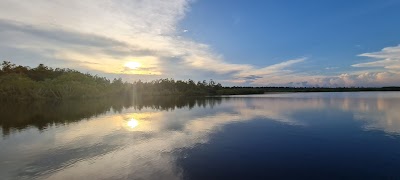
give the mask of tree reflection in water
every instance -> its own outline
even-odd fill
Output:
[[[203,98],[165,97],[147,97],[143,98],[97,99],[86,100],[82,101],[76,100],[57,102],[38,102],[26,103],[4,102],[0,103],[0,124],[4,136],[8,135],[13,131],[19,131],[32,126],[42,131],[43,130],[50,126],[67,124],[87,119],[108,113],[109,112],[118,113],[125,109],[132,107],[137,110],[140,110],[144,108],[150,108],[160,110],[172,111],[177,108],[186,108],[191,109],[196,106],[201,107],[213,107],[216,105],[221,103],[221,98],[216,97],[210,98]]]

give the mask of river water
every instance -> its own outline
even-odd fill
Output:
[[[393,179],[400,178],[400,92],[353,92],[351,93],[307,93],[273,94],[200,98],[165,98],[110,100],[94,100],[78,102],[16,104],[4,103],[0,104],[0,179],[151,179],[348,179]]]

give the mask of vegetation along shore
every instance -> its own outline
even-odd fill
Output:
[[[226,95],[253,94],[261,94],[271,92],[334,92],[357,91],[399,91],[400,87],[381,87],[377,88],[345,87],[340,88],[316,87],[241,87],[234,86],[232,87],[224,87],[219,83],[214,82],[213,80],[207,81],[180,80],[168,79],[164,79],[154,80],[150,82],[143,82],[139,80],[134,82],[124,82],[121,78],[110,80],[107,78],[80,72],[72,69],[60,68],[53,68],[40,64],[34,68],[26,66],[16,65],[5,60],[1,65],[0,74],[0,100],[35,100],[39,99],[48,100],[81,99],[100,98],[118,96],[178,96],[203,96]]]

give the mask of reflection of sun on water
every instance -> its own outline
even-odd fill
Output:
[[[162,114],[163,113],[147,112],[141,112],[139,113],[132,113],[119,116],[118,125],[120,127],[124,130],[132,132],[147,132],[158,131],[162,123],[156,123],[155,125],[154,121],[150,121],[150,119],[160,119]]]
[[[130,128],[134,128],[138,126],[139,124],[138,120],[137,120],[133,118],[131,119],[127,122],[127,124]]]

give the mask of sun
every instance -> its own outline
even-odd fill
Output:
[[[141,67],[141,63],[137,62],[127,62],[125,65],[125,67],[132,69],[139,69],[137,68]]]
[[[138,126],[139,124],[138,120],[131,118],[133,119],[130,119],[127,123],[128,126],[133,129],[134,128]]]

